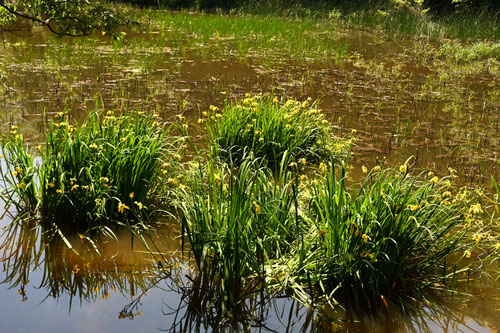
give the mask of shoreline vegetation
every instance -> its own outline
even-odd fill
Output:
[[[354,138],[337,138],[333,142],[322,136],[330,132],[314,103],[259,95],[248,95],[244,100],[228,104],[221,110],[212,105],[198,122],[211,136],[208,147],[196,147],[185,133],[190,126],[180,114],[175,125],[183,134],[178,137],[170,135],[155,115],[94,111],[81,126],[66,123],[62,113],[59,121],[51,123],[44,148],[39,148],[41,157],[37,158],[32,148],[27,149],[17,128],[3,140],[2,149],[6,164],[1,173],[4,181],[2,197],[6,204],[16,206],[19,214],[12,224],[30,224],[54,227],[66,243],[76,230],[92,243],[95,229],[113,238],[116,224],[127,227],[141,240],[155,232],[146,226],[155,220],[151,214],[155,209],[172,215],[181,226],[183,255],[195,261],[189,277],[200,293],[198,301],[207,314],[217,314],[220,326],[229,325],[236,309],[251,295],[257,293],[284,293],[321,312],[340,303],[346,308],[360,312],[381,306],[388,300],[402,303],[425,290],[457,292],[456,286],[463,276],[497,274],[483,270],[482,266],[495,261],[500,250],[498,217],[490,211],[499,207],[480,190],[455,187],[456,171],[450,168],[448,176],[438,177],[431,171],[413,174],[411,159],[397,167],[376,166],[371,169],[362,168],[364,180],[358,185],[349,174],[350,147]],[[189,142],[197,152],[193,160],[182,162],[180,153]],[[247,141],[242,133],[234,134],[234,130],[246,132],[251,136]],[[303,130],[311,140],[301,141]],[[330,148],[318,154],[323,143]],[[236,126],[235,115],[239,116],[240,126]],[[143,228],[135,228],[138,221]]]

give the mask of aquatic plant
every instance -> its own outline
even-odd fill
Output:
[[[13,126],[11,135],[5,137],[1,147],[6,164],[0,168],[0,177],[5,182],[1,197],[9,204],[14,204],[18,211],[54,224],[59,228],[82,232],[97,229],[107,230],[118,222],[128,221],[133,224],[147,220],[151,214],[168,204],[170,190],[174,185],[180,163],[182,140],[169,135],[169,129],[153,114],[134,114],[128,113],[116,115],[110,111],[106,113],[93,111],[81,126],[68,124],[63,113],[58,114],[59,120],[51,122],[44,146],[27,148],[22,137]]]
[[[265,282],[264,264],[268,258],[275,258],[282,254],[288,252],[287,248],[297,235],[298,226],[291,217],[290,209],[293,203],[290,174],[286,168],[287,163],[282,163],[276,179],[262,161],[244,157],[236,171],[234,164],[216,163],[212,159],[196,165],[187,185],[180,186],[177,205],[181,211],[183,241],[189,243],[186,249],[195,260],[197,269],[195,273],[196,288],[204,290],[203,302],[207,310],[230,315],[233,307],[244,299],[246,295],[263,289]]]
[[[286,270],[286,275],[294,276],[293,282],[301,297],[307,301],[321,299],[331,301],[337,298],[346,300],[351,307],[358,308],[382,301],[381,297],[409,295],[426,287],[447,289],[445,281],[453,282],[455,276],[465,268],[459,264],[470,248],[466,236],[472,220],[481,216],[482,211],[479,203],[474,203],[466,191],[457,191],[452,187],[452,177],[439,178],[431,174],[414,176],[410,172],[410,165],[404,164],[398,170],[376,167],[368,174],[359,189],[349,189],[347,177],[347,164],[331,164],[325,176],[311,184],[311,196],[308,200],[309,227],[304,231],[304,239],[297,243],[289,258],[275,265],[277,271]],[[298,262],[297,257],[306,258]]]
[[[340,159],[345,155],[351,142],[334,137],[331,127],[319,109],[308,101],[301,102],[291,99],[283,100],[259,95],[253,96],[247,95],[243,101],[234,103],[228,103],[222,112],[218,107],[211,106],[209,111],[203,113],[204,118],[199,119],[200,124],[206,121],[210,139],[210,151],[212,155],[239,162],[246,153],[251,153],[258,158],[263,158],[271,164],[279,164],[282,160],[286,153],[291,160],[315,161],[315,162],[334,157]]]

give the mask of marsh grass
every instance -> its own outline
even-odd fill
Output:
[[[334,137],[331,127],[319,109],[308,101],[300,102],[292,99],[280,100],[266,96],[257,95],[252,97],[248,96],[240,103],[227,103],[223,111],[212,106],[210,111],[205,112],[199,122],[207,122],[207,127],[210,138],[210,153],[214,156],[220,157],[237,162],[246,154],[250,153],[257,158],[262,158],[272,165],[279,165],[285,156],[293,161],[312,162],[318,162],[324,159],[328,160],[333,157],[339,159],[345,157],[350,141]]]
[[[332,163],[324,177],[312,185],[312,194],[307,204],[310,208],[308,222],[303,241],[299,242],[291,253],[289,261],[282,262],[276,270],[285,269],[298,278],[293,280],[299,297],[307,301],[318,299],[327,302],[335,302],[336,297],[354,309],[381,304],[383,295],[388,298],[397,298],[429,288],[444,290],[452,289],[457,275],[468,269],[464,259],[470,257],[469,231],[473,220],[482,218],[482,208],[468,192],[454,189],[451,176],[439,179],[435,176],[411,175],[408,164],[402,165],[399,170],[374,168],[367,176],[359,188],[348,186],[346,163],[336,166]],[[301,264],[296,257],[306,258]]]
[[[494,11],[480,10],[473,12],[465,10],[458,10],[454,12],[438,14],[427,12],[423,8],[409,3],[399,2],[381,1],[376,3],[370,2],[354,2],[350,1],[320,2],[309,3],[305,2],[297,2],[293,4],[280,0],[274,0],[263,2],[248,2],[234,11],[258,16],[285,17],[296,19],[312,19],[322,23],[331,22],[346,28],[363,29],[372,29],[390,38],[397,37],[424,37],[434,41],[444,38],[459,39],[463,40],[476,39],[497,40],[500,36],[500,31],[498,21],[498,16]]]
[[[38,217],[62,230],[83,232],[100,231],[109,231],[119,223],[137,224],[149,220],[152,215],[168,205],[170,190],[175,182],[179,168],[181,156],[181,140],[170,135],[169,128],[159,122],[156,115],[127,113],[114,115],[112,111],[104,112],[93,111],[81,126],[69,124],[65,119],[65,114],[61,112],[57,121],[51,122],[44,146],[27,148],[16,127],[11,129],[11,135],[6,136],[2,145],[2,153],[6,162],[6,167],[0,170],[4,185],[2,197],[7,204],[13,204],[21,214],[27,213],[32,217]]]
[[[205,290],[207,308],[231,315],[231,307],[252,293],[286,291],[304,303],[314,307],[325,302],[331,305],[341,302],[351,308],[362,309],[382,304],[387,299],[398,299],[427,289],[454,290],[459,274],[469,271],[473,265],[468,259],[473,252],[484,251],[471,241],[477,233],[486,230],[477,223],[485,216],[476,195],[464,189],[456,189],[453,184],[454,174],[441,178],[428,174],[413,175],[407,163],[396,169],[382,169],[377,167],[367,174],[362,184],[356,185],[349,181],[347,176],[348,162],[321,163],[316,174],[299,174],[299,169],[286,154],[282,161],[273,169],[262,160],[254,160],[247,156],[239,163],[223,163],[205,162],[206,168],[197,164],[191,179],[183,186],[176,203],[182,213],[183,236],[196,263],[196,287]]]
[[[286,164],[276,171],[277,177],[261,161],[245,157],[237,166],[233,163],[215,163],[211,160],[205,161],[206,165],[198,164],[194,169],[188,186],[182,188],[178,198],[178,206],[182,213],[182,231],[184,242],[188,242],[190,255],[195,259],[197,269],[196,274],[197,288],[205,290],[204,303],[209,310],[215,309],[220,313],[231,313],[233,307],[244,300],[246,296],[265,289],[265,262],[288,252],[288,247],[295,238],[298,227],[290,212],[293,202],[290,173],[286,169]]]

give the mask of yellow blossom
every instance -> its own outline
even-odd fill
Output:
[[[481,207],[480,203],[476,203],[478,204],[475,204],[470,207],[468,212],[471,214],[478,214],[483,213],[482,207]]]
[[[444,198],[449,197],[453,196],[452,195],[450,191],[445,191],[447,192],[443,192],[442,197]]]
[[[141,210],[143,208],[143,204],[140,202],[134,201],[134,204],[137,205],[139,210]]]
[[[402,164],[399,168],[400,172],[405,174],[406,172],[407,174],[407,166],[405,163],[403,166]]]
[[[451,182],[448,180],[446,180],[444,184],[445,184],[446,187],[450,187],[451,186]]]
[[[430,180],[430,184],[431,182],[432,184],[437,185],[439,181],[439,178],[436,176],[435,176]]]
[[[57,188],[56,193],[61,194],[63,193],[63,191],[59,189],[58,190]]]
[[[473,238],[477,244],[478,243],[482,240],[482,238],[483,236],[481,234],[477,233],[475,233],[473,237]]]
[[[431,171],[430,170],[427,174],[428,177],[430,177],[434,176],[434,173]]]
[[[75,178],[70,178],[70,185],[74,185],[76,183],[77,179]]]
[[[381,171],[381,167],[379,166],[375,166],[372,170],[375,172],[377,172]]]
[[[118,207],[118,211],[119,213],[123,213],[125,209],[126,210],[129,210],[130,208],[126,205],[122,203],[119,203]]]
[[[367,167],[363,165],[361,168],[363,173],[366,174],[368,171]]]
[[[132,191],[129,195],[130,198],[133,199],[135,195],[134,191],[133,193]]]
[[[305,158],[301,158],[300,160],[299,158],[299,163],[304,164],[304,166],[307,162]]]
[[[53,182],[48,182],[45,187],[47,190],[50,186],[50,188],[54,188],[55,186]]]
[[[467,249],[464,253],[466,258],[470,258],[471,256],[471,252],[468,250]]]
[[[76,184],[72,186],[71,191],[77,190],[79,187],[80,186]]]
[[[20,189],[23,189],[25,185],[22,181],[21,183],[20,183],[16,186]]]
[[[109,181],[110,180],[106,177],[101,177],[100,180],[101,182],[108,183]]]
[[[220,109],[216,106],[212,105],[209,106],[211,107],[209,107],[211,111],[217,111]]]
[[[410,210],[415,211],[419,209],[421,207],[418,205],[411,205],[411,204],[408,206]]]
[[[255,201],[253,201],[253,204],[255,208],[255,213],[258,214],[260,213],[261,209],[260,205]]]

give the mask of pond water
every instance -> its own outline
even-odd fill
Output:
[[[156,109],[166,121],[181,113],[194,123],[210,104],[221,106],[226,99],[242,97],[246,93],[269,93],[316,100],[341,136],[356,130],[359,137],[353,153],[354,174],[361,173],[361,165],[372,166],[382,163],[398,165],[413,156],[414,168],[445,174],[448,167],[456,168],[462,184],[489,186],[491,176],[500,179],[500,83],[498,63],[462,66],[421,59],[418,41],[373,40],[371,33],[359,31],[342,37],[342,41],[349,46],[348,58],[340,63],[326,59],[297,61],[282,55],[248,54],[232,54],[224,41],[217,44],[217,52],[196,52],[201,44],[189,42],[191,36],[178,31],[167,46],[154,47],[159,30],[154,27],[140,35],[146,42],[137,46],[134,35],[118,46],[94,37],[86,41],[52,40],[45,32],[26,38],[5,35],[0,50],[0,132],[8,132],[10,124],[18,124],[28,142],[38,143],[44,135],[44,125],[58,112],[68,108],[71,120],[80,120],[98,103],[108,109],[118,109],[128,104],[133,109]],[[130,235],[124,234],[117,242],[105,241],[100,256],[86,254],[88,250],[78,249],[79,239],[71,240],[79,256],[62,244],[47,242],[36,227],[15,231],[17,242],[4,249],[2,263],[4,270],[0,287],[0,332],[95,332],[210,331],[212,318],[201,318],[196,314],[196,298],[178,286],[191,284],[182,274],[188,259],[181,256],[177,228],[170,223],[156,232],[155,242],[176,268],[170,277],[159,273],[156,262],[137,241],[132,245]],[[343,329],[354,332],[395,332],[418,331],[445,332],[487,332],[499,330],[500,287],[498,283],[481,281],[462,287],[472,297],[437,296],[429,303],[416,303],[404,314],[391,305],[370,317],[360,318],[340,310],[334,315],[343,319]],[[258,314],[260,321],[247,323],[243,315],[240,328],[251,325],[250,331],[329,331],[332,327],[303,306],[285,296],[248,301],[246,310]],[[206,141],[202,129],[192,128],[192,134],[201,145]],[[1,223],[4,228],[10,221],[8,211]],[[18,259],[8,261],[9,254]]]

